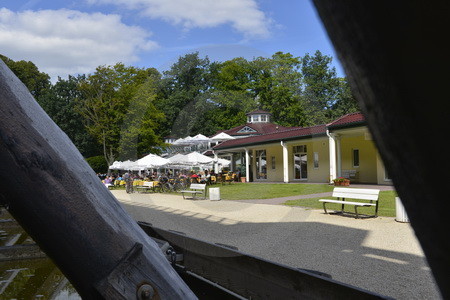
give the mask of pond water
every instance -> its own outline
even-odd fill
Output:
[[[0,209],[0,299],[51,299],[66,300],[64,299],[76,300],[81,299],[74,288],[57,267],[53,263],[39,248],[28,235],[5,209]]]

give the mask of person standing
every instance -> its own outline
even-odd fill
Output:
[[[123,177],[126,183],[126,191],[127,193],[131,193],[132,191],[132,179],[130,174],[128,173],[130,172],[126,172]]]

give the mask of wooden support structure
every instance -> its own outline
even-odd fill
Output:
[[[54,261],[84,299],[135,299],[138,295],[138,291],[157,298],[172,299],[191,299],[196,297],[170,265],[154,241],[144,233],[108,190],[100,181],[70,140],[47,115],[16,76],[0,60],[0,179],[2,186],[0,193],[0,200],[19,223],[48,256]]]
[[[447,230],[450,226],[448,192],[446,184],[449,180],[450,160],[444,146],[450,129],[449,116],[448,86],[450,63],[448,56],[450,46],[444,37],[448,36],[450,1],[406,1],[314,0],[315,5],[346,72],[354,94],[360,104],[379,152],[401,198],[416,234],[444,299],[450,298],[450,285],[448,285],[448,275],[450,271],[450,243]]]

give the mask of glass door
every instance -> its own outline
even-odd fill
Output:
[[[294,179],[303,179],[303,180],[307,179],[307,153],[306,145],[301,145],[303,146],[294,146],[293,153],[294,151]]]

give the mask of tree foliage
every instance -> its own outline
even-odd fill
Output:
[[[146,112],[146,108],[150,109],[154,109],[153,102],[154,99],[148,94],[140,92],[141,88],[146,84],[147,80],[156,80],[159,73],[154,69],[141,69],[133,67],[127,67],[120,63],[113,66],[101,66],[97,68],[95,73],[88,76],[80,83],[79,88],[81,95],[78,101],[77,110],[84,118],[86,127],[91,135],[95,137],[102,146],[105,159],[110,166],[122,153],[121,158],[126,159],[135,159],[139,151],[130,152],[130,147],[139,148],[137,142],[147,138],[146,135],[151,134],[151,131],[140,132],[137,134],[134,127],[140,125],[136,123],[134,119],[129,116],[126,118],[130,105],[134,108],[135,103],[140,101],[143,103],[139,110]],[[125,144],[127,151],[123,153],[120,151],[125,149]],[[125,139],[121,145],[121,138]],[[151,122],[147,125],[153,125]]]
[[[222,62],[210,62],[209,57],[201,58],[198,53],[191,53],[181,57],[166,71],[161,74],[154,68],[136,68],[119,63],[113,66],[99,66],[93,74],[72,76],[65,80],[60,78],[53,86],[47,74],[40,72],[32,62],[20,61],[16,62],[4,56],[0,56],[17,76],[22,80],[39,103],[49,115],[72,140],[85,157],[95,156],[102,153],[106,162],[111,165],[115,160],[135,159],[149,152],[158,153],[163,145],[162,138],[169,135],[180,137],[199,134],[212,135],[219,130],[224,130],[246,123],[246,113],[256,109],[263,109],[272,113],[272,121],[283,126],[307,126],[326,123],[340,116],[360,110],[345,78],[337,77],[335,69],[331,67],[332,58],[317,51],[313,55],[307,54],[302,57],[295,57],[289,53],[277,52],[270,57],[260,57],[249,60],[240,57]]]
[[[25,85],[33,96],[37,99],[43,94],[45,93],[47,89],[51,87],[50,76],[47,74],[39,71],[37,67],[33,62],[29,61],[19,60],[21,61],[15,61],[5,56],[0,55],[0,57],[11,70]]]
[[[78,89],[78,86],[85,77],[81,75],[77,77],[73,76],[69,76],[67,80],[61,78],[53,85],[40,97],[36,100],[58,126],[64,131],[83,155],[87,157],[98,155],[102,153],[101,149],[96,141],[88,132],[85,127],[80,114],[76,109],[77,99],[81,98],[81,93]]]

